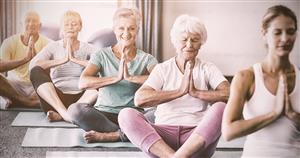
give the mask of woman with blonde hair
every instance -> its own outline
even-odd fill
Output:
[[[157,64],[157,60],[151,55],[144,52],[136,47],[136,39],[139,28],[140,19],[140,15],[138,11],[134,9],[124,8],[120,8],[115,13],[113,19],[113,29],[117,40],[117,44],[100,50],[92,55],[88,65],[83,72],[80,78],[79,87],[83,89],[99,89],[99,95],[95,105],[89,104],[74,104],[70,106],[68,112],[69,112],[73,122],[86,131],[87,131],[84,135],[85,140],[89,143],[91,142],[108,141],[127,141],[127,138],[119,128],[118,123],[118,114],[120,110],[126,107],[130,107],[134,108],[134,95],[136,91],[144,82],[153,68]]]
[[[85,42],[78,41],[78,35],[82,28],[82,21],[79,13],[72,11],[68,11],[63,15],[62,24],[63,39],[49,44],[36,56],[32,60],[30,64],[31,71],[30,78],[35,89],[41,101],[41,108],[47,115],[48,121],[59,121],[63,120],[71,122],[71,118],[67,112],[67,108],[73,103],[78,102],[91,102],[96,99],[96,90],[87,90],[85,91],[78,88],[79,78],[83,70],[87,65],[91,54],[97,50]]]

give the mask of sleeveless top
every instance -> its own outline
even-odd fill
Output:
[[[242,157],[245,158],[261,157],[265,158],[269,157],[300,158],[300,126],[298,126],[284,115],[279,118],[270,124],[263,128],[247,136],[244,148]],[[267,90],[264,84],[263,74],[261,65],[262,64],[258,63],[253,66],[255,78],[255,90],[252,97],[250,99],[245,105],[243,111],[243,115],[246,120],[251,119],[271,112],[274,108],[276,98],[277,97]],[[300,114],[300,88],[299,90],[300,82],[299,70],[294,65],[295,76],[296,74],[295,82],[295,86],[293,90],[289,95],[293,109]]]

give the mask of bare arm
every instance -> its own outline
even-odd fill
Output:
[[[190,67],[189,67],[185,69],[184,76],[181,83],[181,87],[177,90],[165,91],[160,90],[156,90],[146,85],[144,85],[136,92],[135,97],[135,105],[141,107],[150,107],[173,100],[182,96],[188,93],[189,87],[189,83],[191,76],[191,71]]]
[[[67,57],[62,59],[48,60],[41,60],[37,61],[35,65],[39,66],[46,70],[47,69],[51,69],[49,68],[55,67],[59,65],[61,65],[68,62],[69,60]]]
[[[294,122],[300,127],[300,113],[297,112],[293,109],[291,101],[289,97],[288,90],[288,85],[286,77],[284,77],[285,87],[285,114],[288,118]]]
[[[16,68],[28,62],[35,56],[36,52],[35,48],[34,47],[34,43],[32,37],[30,36],[28,44],[28,48],[27,46],[26,51],[25,53],[27,54],[24,58],[15,60],[1,60],[0,58],[0,72],[6,72]]]
[[[80,77],[79,84],[79,88],[82,89],[95,89],[103,87],[114,84],[122,80],[123,78],[123,72],[124,60],[121,60],[121,62],[119,68],[119,72],[118,76],[106,77],[97,77],[96,75],[100,70],[96,65],[89,63],[87,67],[85,68]]]
[[[154,67],[153,65],[148,72],[148,70],[144,73],[148,75],[130,75],[128,71],[127,65],[125,63],[124,68],[124,79],[128,81],[129,82],[135,83],[138,84],[142,84],[146,81]]]
[[[254,76],[253,71],[249,70],[244,70],[246,71],[239,72],[233,79],[230,91],[230,96],[226,107],[224,112],[222,126],[222,132],[225,140],[231,140],[235,138],[247,135],[252,133],[266,126],[275,120],[281,115],[283,107],[283,91],[278,92],[278,98],[277,102],[278,104],[277,109],[271,112],[248,120],[243,120],[242,113],[244,106],[246,100],[249,95],[249,92],[254,81]],[[282,95],[279,97],[279,93]]]
[[[194,97],[211,103],[219,101],[227,102],[229,95],[229,89],[230,85],[229,85],[228,81],[224,81],[219,84],[216,89],[217,90],[199,90],[194,87],[194,83],[192,78],[191,78],[189,94]]]

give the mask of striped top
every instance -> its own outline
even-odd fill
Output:
[[[83,91],[78,88],[78,84],[79,78],[82,72],[85,67],[82,66],[76,63],[70,61],[66,63],[65,64],[54,67],[50,69],[50,76],[55,86],[64,93],[69,94],[77,94]],[[61,59],[65,58],[67,54],[67,50],[63,46],[63,40],[59,40],[48,44],[38,55],[33,58],[30,64],[30,69],[34,66],[37,61],[46,60],[52,60]],[[80,42],[80,44],[79,49],[75,52],[74,53],[74,57],[81,60],[87,60],[89,59],[91,54],[96,51],[96,48],[95,48],[88,44],[83,42]]]

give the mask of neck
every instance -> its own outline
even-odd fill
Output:
[[[195,62],[195,58],[193,59],[186,59],[182,57],[181,58],[178,54],[175,58],[176,63],[181,72],[184,72],[186,64],[188,61],[191,61],[191,66],[194,67]]]
[[[289,60],[289,56],[288,55],[280,57],[281,56],[272,55],[272,53],[268,53],[267,57],[264,59],[263,64],[265,67],[267,72],[272,73],[277,73],[275,74],[282,72],[286,72],[291,68],[291,64]]]
[[[117,44],[116,46],[116,50],[119,55],[120,55],[120,57],[122,52],[126,54],[128,58],[129,60],[130,58],[130,60],[134,58],[136,54],[136,47],[133,45],[128,46],[123,49],[123,46],[121,44]]]

